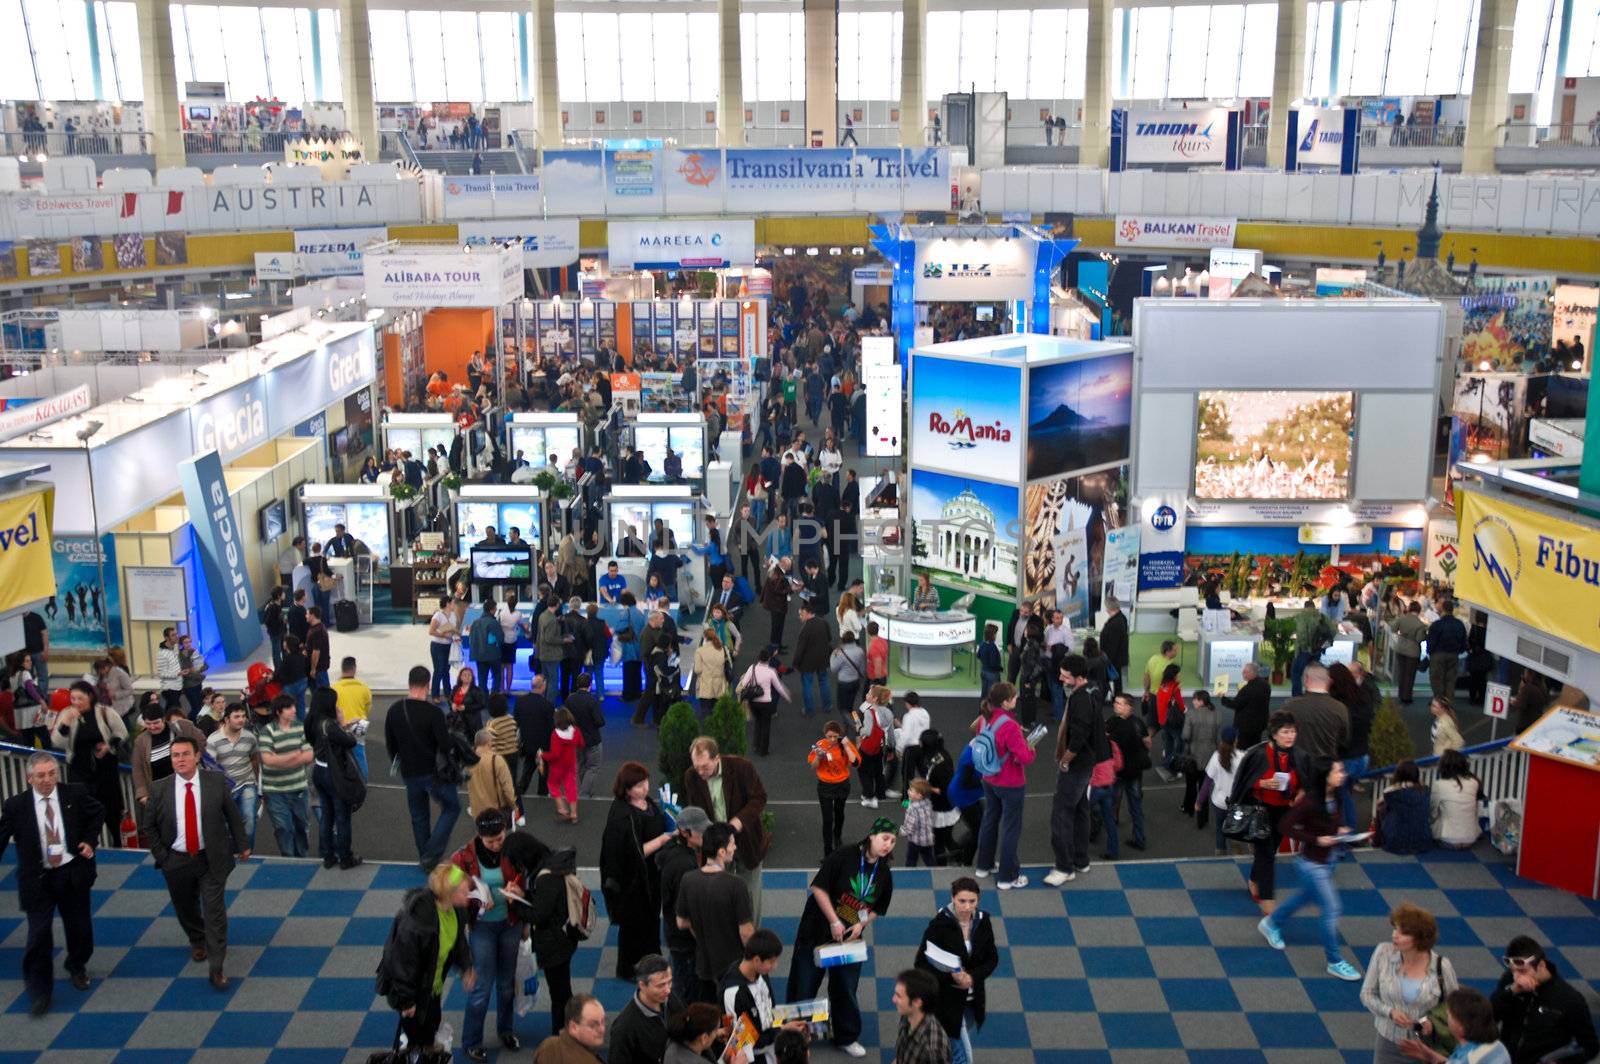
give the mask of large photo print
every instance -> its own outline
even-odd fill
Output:
[[[1018,492],[1015,487],[917,469],[911,472],[911,509],[915,538],[913,565],[918,572],[927,572],[933,579],[955,586],[991,594],[1014,595],[1018,579]]]
[[[1353,392],[1276,391],[1207,391],[1199,393],[1194,497],[1211,500],[1340,499],[1348,497],[1354,413]]]
[[[1121,353],[1032,368],[1030,372],[1027,478],[1033,480],[1055,476],[1062,473],[1128,461],[1131,447],[1132,353]]]

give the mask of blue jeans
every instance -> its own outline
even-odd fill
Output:
[[[240,788],[232,794],[232,798],[242,817],[249,846],[253,851],[258,820],[260,792],[258,786],[252,782]]]
[[[333,857],[341,861],[348,861],[352,858],[351,806],[334,792],[331,769],[322,765],[314,765],[312,776],[313,784],[318,792],[321,814],[319,818],[319,855],[325,859]]]
[[[799,672],[802,692],[804,714],[808,717],[812,716],[819,703],[823,714],[829,713],[829,691],[826,671]],[[812,692],[815,687],[815,696]]]
[[[308,793],[303,790],[296,792],[264,792],[268,814],[273,824],[276,841],[281,855],[288,857],[304,857],[309,855],[309,838],[308,834],[309,816]]]
[[[1169,722],[1161,728],[1164,739],[1164,749],[1163,766],[1169,774],[1173,771],[1173,764],[1175,760],[1184,750],[1184,744],[1182,738],[1182,718],[1169,717]]]
[[[975,1011],[970,1005],[964,1010],[959,1038],[950,1041],[951,1064],[972,1064],[971,1031],[976,1020]]]
[[[981,869],[994,868],[997,847],[999,852],[998,878],[1002,882],[1011,882],[1020,874],[1018,847],[1021,831],[1025,786],[998,787],[985,780],[983,786],[985,800],[982,820],[980,825],[976,868]]]
[[[858,1042],[862,1029],[862,1019],[858,1002],[858,988],[862,965],[856,964],[837,966],[825,970],[817,968],[814,962],[813,949],[822,943],[801,939],[795,943],[786,990],[787,1001],[791,1003],[810,1000],[815,997],[826,973],[830,1007],[831,1041],[836,1047]]]
[[[669,948],[669,955],[672,971],[674,989],[685,1002],[695,1000],[694,990],[698,985],[698,978],[696,974],[696,959],[693,949],[685,951]]]
[[[475,986],[467,993],[462,1040],[463,1049],[471,1050],[483,1045],[483,1030],[491,989],[496,995],[496,1032],[502,1038],[514,1033],[515,976],[518,950],[521,939],[521,927],[506,920],[492,921],[479,920],[470,930],[469,941],[476,978]]]
[[[313,583],[312,592],[312,597],[321,617],[326,624],[332,624],[332,608],[331,591],[323,591]]]
[[[356,762],[359,767],[363,780],[370,779],[364,738],[353,748],[352,753]]]
[[[449,663],[451,644],[429,641],[432,672],[430,688],[430,698],[436,699],[451,689],[452,683],[449,673]]]
[[[1113,860],[1118,859],[1120,842],[1115,806],[1116,785],[1103,787],[1091,787],[1089,794],[1090,807],[1099,814],[1106,842],[1106,854]]]
[[[1333,882],[1335,864],[1311,861],[1302,856],[1297,858],[1296,865],[1301,881],[1299,888],[1292,896],[1279,905],[1267,919],[1273,927],[1281,931],[1284,921],[1297,910],[1310,903],[1317,903],[1321,910],[1321,928],[1326,960],[1329,965],[1341,963],[1338,923],[1342,911],[1338,894]]]
[[[1117,800],[1127,799],[1132,827],[1132,843],[1136,846],[1142,846],[1146,843],[1144,814],[1142,806],[1143,786],[1142,778],[1130,780],[1117,780]]]
[[[275,635],[269,634],[268,638],[271,655],[272,666],[275,673],[281,667],[283,650],[283,632]]]
[[[309,680],[303,679],[283,685],[283,693],[293,697],[295,701],[297,720],[303,722],[306,714],[306,694]]]
[[[431,866],[438,864],[446,851],[451,833],[460,815],[460,797],[456,788],[439,783],[431,776],[423,777],[403,777],[415,844],[417,848],[420,863]],[[441,810],[440,819],[430,828],[430,799],[439,803]]]
[[[1367,769],[1370,761],[1369,754],[1360,757],[1347,759],[1343,763],[1347,778],[1339,790],[1339,797],[1341,813],[1341,824],[1356,831],[1358,823],[1353,791],[1353,786]]]
[[[1303,693],[1302,677],[1305,669],[1312,660],[1312,655],[1308,652],[1297,652],[1292,659],[1291,668],[1291,695],[1297,697]]]

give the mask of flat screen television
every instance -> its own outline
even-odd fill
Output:
[[[1265,391],[1201,391],[1198,397],[1194,498],[1210,500],[1332,500],[1349,498],[1353,447],[1354,393],[1347,391]]]
[[[532,582],[533,568],[533,557],[531,549],[525,548],[495,547],[489,548],[473,547],[470,556],[473,581],[477,582],[499,584],[527,584]]]
[[[258,513],[260,537],[263,544],[271,544],[287,530],[287,506],[283,500],[276,500],[262,507]]]

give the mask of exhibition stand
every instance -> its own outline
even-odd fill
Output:
[[[867,618],[879,623],[880,633],[898,653],[892,658],[892,665],[905,679],[917,681],[945,681],[954,679],[976,684],[977,659],[974,650],[977,639],[977,619],[964,609],[921,611],[908,608],[904,600],[889,596],[869,599]]]
[[[689,485],[616,486],[604,499],[610,555],[601,559],[599,565],[602,571],[611,560],[617,560],[620,574],[627,579],[627,587],[643,606],[649,570],[663,560],[649,549],[655,521],[659,519],[672,534],[679,556],[687,556],[691,561],[677,569],[677,580],[663,580],[670,600],[677,606],[705,600],[706,588],[704,567],[696,563],[698,556],[690,553],[690,546],[702,540],[698,534],[703,525],[701,501]],[[642,543],[643,555],[623,553],[623,544],[634,538]],[[685,580],[689,596],[683,596]]]
[[[302,523],[308,543],[317,542],[325,544],[335,535],[335,526],[342,524],[346,530],[366,550],[359,552],[371,557],[377,574],[385,576],[393,557],[393,544],[399,540],[394,531],[395,515],[393,501],[385,486],[377,484],[336,484],[308,483],[301,486],[295,501],[304,517]],[[345,587],[344,596],[351,596],[351,588]]]
[[[643,453],[652,471],[648,479],[652,485],[673,483],[665,474],[666,453],[669,447],[682,462],[682,479],[677,482],[697,486],[703,485],[706,457],[705,420],[699,413],[642,413],[631,421],[631,445]]]
[[[1133,307],[1140,362],[1133,403],[1136,428],[1131,502],[1119,523],[1137,528],[1138,594],[1134,628],[1201,644],[1201,669],[1209,685],[1225,674],[1237,686],[1245,656],[1264,653],[1266,604],[1284,621],[1344,575],[1381,575],[1413,593],[1421,577],[1444,329],[1444,310],[1436,302],[1401,298],[1298,300],[1140,298]],[[1209,617],[1200,609],[1199,586],[1214,580],[1226,608]],[[1360,639],[1346,621],[1327,660],[1342,660]]]
[[[488,528],[495,528],[501,540],[509,540],[514,529],[533,555],[537,555],[545,545],[544,493],[530,485],[464,484],[456,495],[453,514],[457,557],[468,558],[472,548],[484,541]]]
[[[1600,714],[1565,706],[1556,706],[1513,742],[1512,747],[1528,754],[1527,776],[1522,803],[1522,824],[1517,861],[1517,875],[1591,899],[1600,898]]]
[[[969,606],[973,620],[952,618],[950,625],[935,621],[929,638],[954,638],[957,619],[973,641],[988,621],[1004,628],[1021,600],[1055,605],[1074,629],[1093,624],[1108,571],[1114,577],[1125,567],[1126,543],[1108,538],[1108,530],[1122,527],[1131,439],[1133,349],[1127,342],[1089,342],[1027,333],[919,346],[910,355],[909,505],[900,502],[900,512],[908,519],[913,575],[926,575],[938,590],[942,606],[964,610]],[[908,666],[928,669],[932,664],[924,651],[908,658]],[[906,643],[918,637],[917,630],[900,621]]]
[[[559,475],[575,452],[583,453],[583,427],[576,413],[512,412],[504,423],[506,449],[513,459],[525,461],[527,465],[513,474],[514,480],[547,467],[553,455],[555,459],[554,471]]]

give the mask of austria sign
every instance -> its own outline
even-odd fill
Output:
[[[1233,247],[1238,219],[1202,216],[1152,216],[1119,214],[1116,218],[1115,243],[1118,247],[1181,248]]]
[[[1151,163],[1173,163],[1193,165],[1220,164],[1225,163],[1228,126],[1228,111],[1225,107],[1181,110],[1135,110],[1128,112],[1126,162],[1130,164]]]
[[[498,307],[523,296],[523,253],[521,248],[487,245],[475,250],[406,248],[402,245],[392,250],[371,250],[363,258],[364,286],[369,307],[430,307],[485,308]]]

